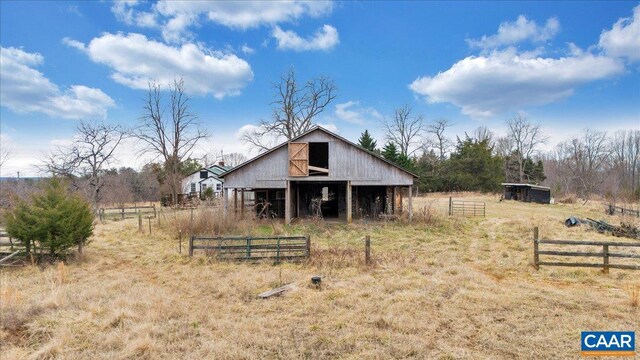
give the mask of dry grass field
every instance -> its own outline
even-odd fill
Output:
[[[498,201],[498,196],[466,194],[455,197],[487,201],[487,218],[451,218],[446,215],[448,195],[433,195],[415,200],[417,222],[409,224],[403,222],[338,224],[306,223],[286,227],[281,224],[255,223],[235,224],[237,233],[268,234],[310,234],[313,243],[312,258],[305,263],[235,263],[214,261],[198,254],[192,258],[178,254],[175,223],[184,223],[187,212],[177,221],[165,221],[160,228],[154,224],[153,235],[137,233],[137,219],[98,224],[83,260],[61,265],[2,269],[0,291],[0,357],[4,359],[54,358],[81,359],[161,358],[166,359],[344,358],[361,359],[414,358],[452,359],[579,358],[580,330],[640,330],[639,272],[613,269],[607,275],[596,269],[532,267],[532,227],[539,226],[541,238],[631,241],[596,233],[583,227],[566,228],[562,222],[570,215],[603,219],[616,224],[623,218],[605,215],[600,203],[541,205]],[[264,300],[255,298],[258,293],[295,281],[298,288],[282,296]],[[364,265],[363,235],[371,235],[373,266]],[[310,286],[309,281],[314,274],[324,277],[321,290]]]

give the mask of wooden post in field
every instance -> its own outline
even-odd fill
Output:
[[[607,245],[603,245],[603,265],[604,263],[603,271],[605,274],[609,274],[609,246]]]
[[[371,236],[367,235],[365,237],[365,261],[366,265],[370,265],[371,260],[370,253],[370,237]]]
[[[449,214],[451,217],[452,213],[452,197],[450,197],[449,200]]]
[[[537,270],[539,270],[539,261],[538,246],[538,242],[539,232],[538,227],[534,227],[534,268]]]
[[[159,228],[161,224],[161,219],[160,219],[162,215],[162,209],[159,209],[157,216],[157,224]],[[154,214],[155,212],[155,203],[154,205]]]
[[[193,236],[193,219],[194,217],[193,212],[193,208],[191,208],[190,223],[190,238],[194,237]]]
[[[182,232],[180,228],[179,230],[179,254],[181,254],[182,244]]]
[[[139,228],[139,232],[141,233],[143,232],[142,225],[142,215],[140,211],[138,211],[138,218]]]
[[[149,234],[151,237],[152,232],[151,231],[151,217],[148,218],[149,224]]]
[[[190,236],[189,239],[189,256],[192,257],[193,255],[193,236]]]
[[[306,235],[306,245],[307,257],[310,258],[311,256],[311,245],[310,236],[308,235]]]
[[[155,204],[153,204],[154,217],[157,217],[157,212]]]
[[[123,221],[125,219],[124,208],[124,206],[121,210],[121,217]]]

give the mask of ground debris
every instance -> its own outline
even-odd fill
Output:
[[[615,236],[621,237],[625,237],[635,239],[640,239],[640,228],[637,227],[631,224],[622,223],[618,226],[610,224],[602,220],[596,220],[589,218],[581,219],[571,216],[565,220],[565,224],[567,227],[571,227],[583,224],[587,224],[593,229],[601,233],[609,233]]]
[[[283,294],[288,291],[290,291],[296,288],[296,284],[295,283],[291,283],[286,285],[264,292],[259,294],[257,298],[266,299],[273,296],[279,296]]]

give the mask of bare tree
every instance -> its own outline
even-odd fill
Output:
[[[226,166],[233,167],[237,166],[243,163],[247,160],[247,158],[244,154],[238,153],[231,153],[229,154],[224,154],[222,158]]]
[[[105,184],[104,179],[105,171],[114,159],[114,152],[125,136],[123,130],[120,126],[96,121],[91,122],[81,121],[78,126],[71,144],[67,146],[59,146],[49,155],[45,157],[45,168],[54,175],[77,178],[76,185],[81,188],[86,187],[79,185],[84,181],[94,208],[97,209],[102,197],[101,191]]]
[[[546,139],[542,133],[540,125],[530,123],[524,115],[518,113],[514,118],[506,121],[508,129],[508,136],[513,145],[512,149],[517,158],[519,174],[518,172],[520,182],[524,182],[526,177],[525,172],[525,160],[530,157],[538,147],[540,145],[545,143]]]
[[[401,107],[396,109],[392,119],[387,119],[382,123],[385,131],[385,136],[387,140],[398,145],[401,154],[407,156],[411,155],[418,149],[412,149],[414,143],[420,136],[424,128],[424,118],[422,115],[412,116],[412,108],[405,104]]]
[[[444,131],[452,125],[448,119],[442,118],[438,118],[428,125],[426,128],[427,137],[425,139],[423,147],[425,151],[431,148],[436,148],[440,161],[444,160],[447,153],[451,147],[452,143],[450,139],[444,135]]]
[[[615,133],[611,141],[613,168],[618,172],[621,179],[621,185],[627,189],[632,194],[640,185],[640,181],[638,181],[638,175],[640,172],[640,130],[630,130],[628,131],[622,130]]]
[[[294,70],[290,69],[287,74],[281,77],[280,82],[273,85],[276,90],[275,100],[271,105],[275,105],[271,120],[261,120],[259,126],[250,131],[246,132],[242,135],[242,141],[262,151],[266,151],[273,146],[273,142],[283,138],[289,140],[309,130],[315,125],[314,120],[317,115],[323,112],[336,96],[336,87],[331,79],[324,77],[315,78],[306,82],[304,86],[300,87],[296,78]]]
[[[604,181],[607,177],[604,170],[610,155],[610,148],[607,142],[606,132],[584,129],[580,137],[575,137],[560,145],[564,153],[564,165],[571,173],[575,182],[580,188],[585,196],[594,193]]]
[[[144,114],[140,119],[141,123],[134,131],[133,135],[145,145],[143,152],[153,154],[164,161],[164,166],[174,202],[176,202],[181,180],[180,168],[183,161],[191,156],[192,152],[198,141],[208,136],[207,132],[201,128],[197,120],[197,116],[190,111],[189,106],[190,97],[186,93],[183,78],[174,81],[170,86],[170,114],[165,117],[165,108],[162,102],[162,89],[160,84],[153,82],[149,84],[148,96],[145,100]]]
[[[473,131],[472,136],[476,141],[481,142],[486,141],[491,146],[495,145],[494,142],[494,135],[493,133],[488,127],[484,126],[479,126]]]
[[[11,156],[12,154],[10,149],[2,144],[0,144],[0,169],[4,165]]]

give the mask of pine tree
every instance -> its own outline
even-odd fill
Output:
[[[376,150],[377,142],[372,138],[368,132],[368,130],[365,130],[361,135],[358,142],[360,146],[370,151],[375,152]]]
[[[398,163],[399,155],[398,150],[394,142],[389,142],[383,147],[382,151],[382,155],[385,159],[390,161],[394,163]]]
[[[46,249],[54,259],[73,246],[78,246],[79,253],[93,232],[93,214],[88,202],[76,194],[70,193],[59,179],[52,179],[47,183],[43,192],[33,195],[29,202],[21,202],[7,218],[7,224],[6,229],[10,236],[15,237],[24,244],[27,252],[31,251],[35,244]]]

